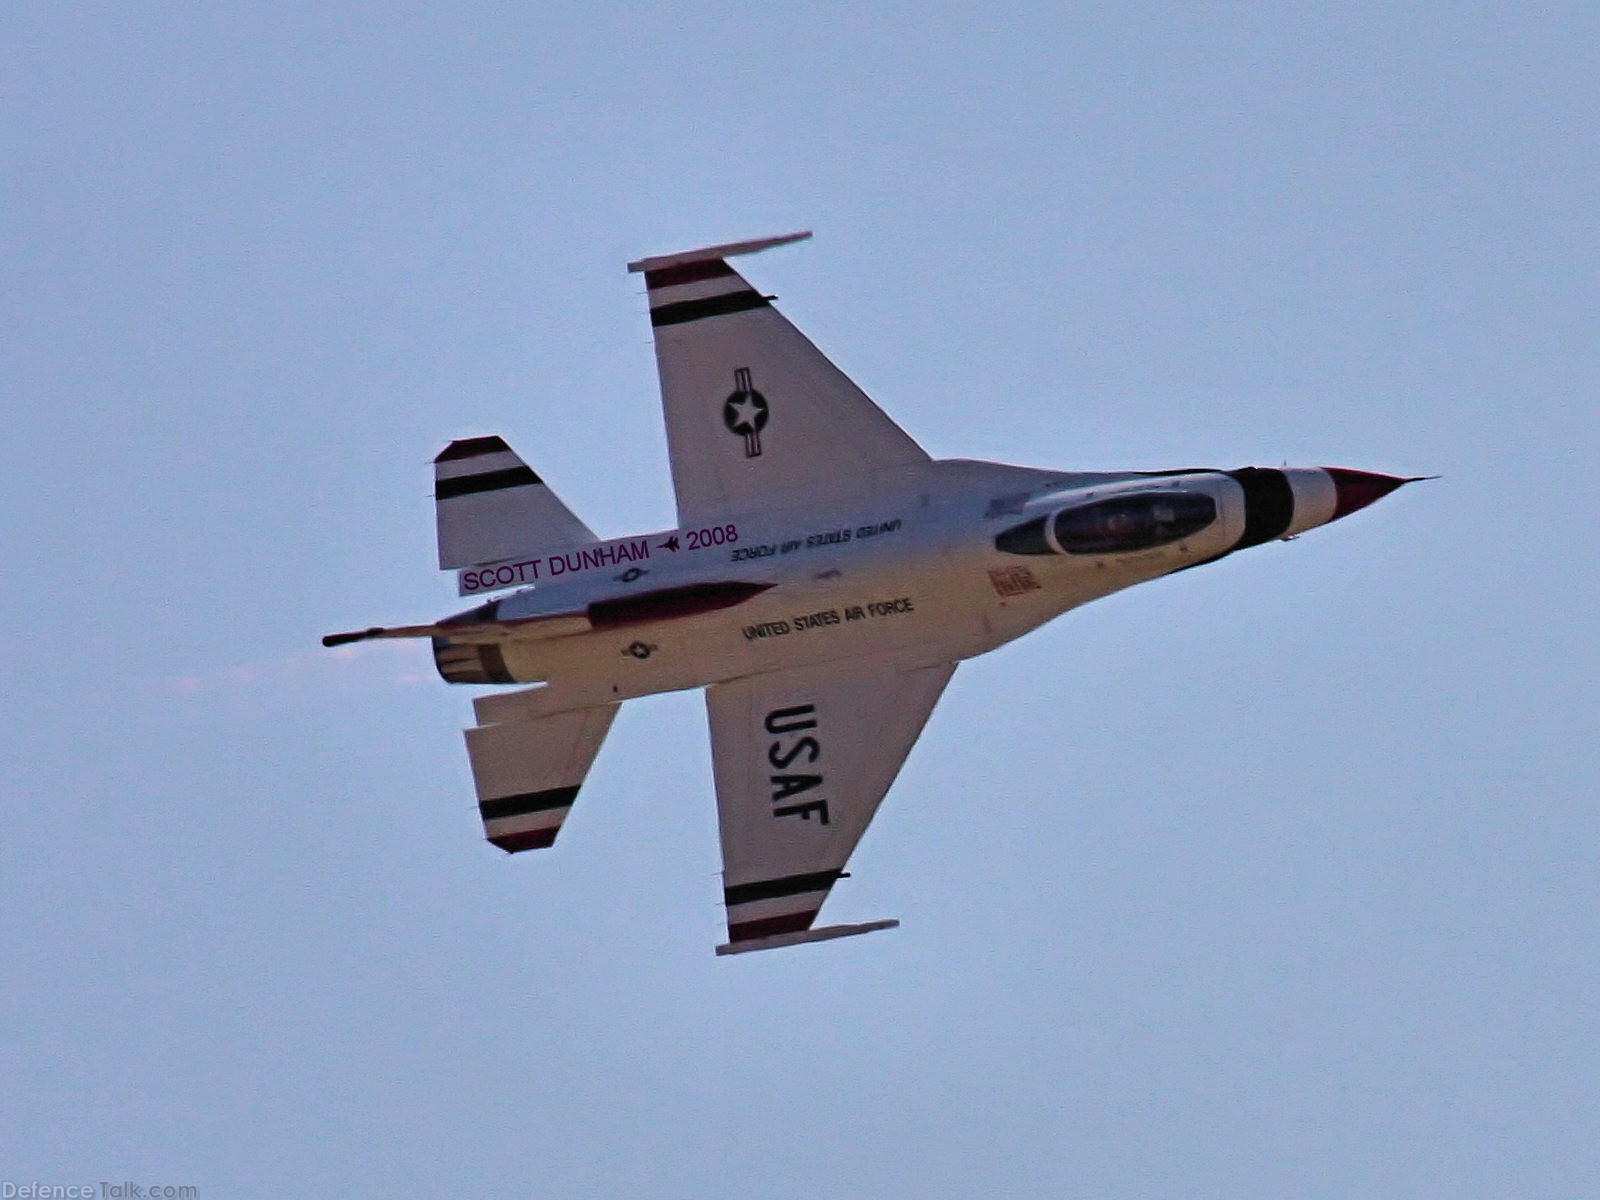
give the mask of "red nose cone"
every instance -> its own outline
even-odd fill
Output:
[[[1389,494],[1413,479],[1350,469],[1326,467],[1325,472],[1333,479],[1336,489],[1336,506],[1332,519],[1337,519],[1367,506]]]

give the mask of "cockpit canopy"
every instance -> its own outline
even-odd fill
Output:
[[[1121,495],[1070,507],[1004,531],[995,538],[996,548],[1007,553],[1033,555],[1057,554],[1104,555],[1148,549],[1178,541],[1209,526],[1218,516],[1213,498],[1193,492],[1161,491]]]

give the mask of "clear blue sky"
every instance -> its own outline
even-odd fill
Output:
[[[0,1181],[193,1183],[203,1196],[885,1197],[1592,1197],[1600,1193],[1596,543],[1600,19],[1593,4],[1043,6],[998,17],[994,5],[21,4],[0,13],[0,478],[0,617]],[[628,704],[555,851],[507,859],[482,842],[461,740],[469,694],[438,682],[421,644],[326,654],[324,631],[442,615],[460,604],[433,564],[429,459],[449,437],[500,432],[604,535],[673,521],[645,304],[628,258],[801,227],[817,239],[750,261],[751,277],[934,454],[1079,468],[1315,463],[1442,476],[1329,528],[1098,603],[960,671],[826,911],[831,920],[904,919],[894,933],[724,961],[711,771],[698,695]]]

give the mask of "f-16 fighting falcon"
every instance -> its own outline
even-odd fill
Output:
[[[439,562],[477,606],[433,623],[328,635],[328,647],[370,638],[430,638],[438,671],[449,683],[534,686],[479,695],[466,741],[486,839],[510,854],[554,844],[622,701],[674,689],[705,688],[719,819],[729,955],[891,928],[896,920],[815,927],[816,917],[960,661],[993,649],[1092,599],[1340,519],[1413,480],[1346,468],[1078,472],[931,458],[730,265],[729,259],[808,238],[804,232],[647,258],[628,266],[645,276],[676,499],[677,528],[602,541],[499,436],[454,440],[434,459]]]

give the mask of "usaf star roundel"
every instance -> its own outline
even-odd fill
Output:
[[[735,391],[728,396],[723,407],[723,422],[732,433],[745,438],[745,457],[757,457],[762,453],[760,433],[769,420],[769,407],[765,398],[753,388],[750,369],[741,367],[735,370]]]

